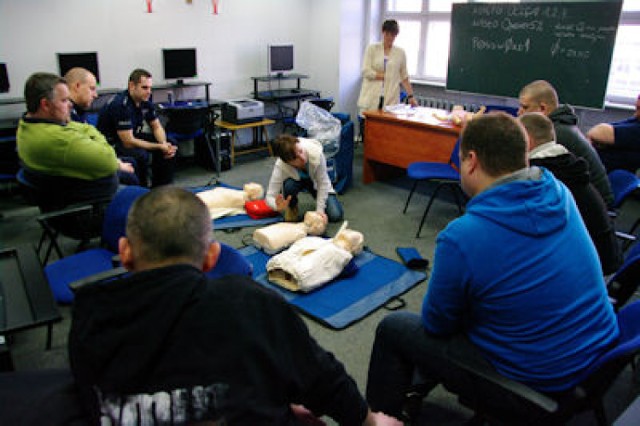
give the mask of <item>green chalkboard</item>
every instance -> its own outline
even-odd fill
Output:
[[[530,82],[539,79],[547,80],[556,88],[561,102],[595,108],[603,107],[610,65],[621,8],[621,2],[556,2],[552,3],[484,3],[454,4],[452,11],[450,49],[447,79],[448,90],[512,97],[517,97],[521,88]]]

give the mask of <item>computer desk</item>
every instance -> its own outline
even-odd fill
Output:
[[[215,125],[222,129],[229,130],[231,133],[231,140],[230,144],[231,154],[231,163],[233,166],[236,155],[241,155],[268,150],[270,156],[274,155],[273,154],[267,131],[267,126],[275,124],[274,120],[264,118],[260,121],[238,124],[231,123],[221,120],[216,120]],[[235,149],[236,131],[243,129],[253,129],[253,143],[251,148],[236,151]],[[217,147],[216,145],[217,152],[220,152],[220,132],[218,132],[218,136],[216,141]],[[265,145],[261,146],[261,141],[265,141]],[[219,164],[217,162],[216,166],[218,171]],[[217,159],[219,162],[219,155]]]
[[[432,108],[419,107],[412,110],[411,114],[396,114],[375,110],[364,112],[364,144],[363,183],[369,183],[399,175],[399,169],[405,169],[412,163],[418,161],[427,161],[448,163],[455,143],[460,134],[461,128],[450,123],[441,121],[434,117],[434,113],[440,116],[446,116],[448,111]]]

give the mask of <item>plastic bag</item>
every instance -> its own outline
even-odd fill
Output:
[[[323,151],[328,158],[338,152],[341,129],[342,128],[340,120],[335,117],[329,112],[307,101],[301,103],[296,119],[296,124],[307,131],[307,137],[318,140],[323,146]]]

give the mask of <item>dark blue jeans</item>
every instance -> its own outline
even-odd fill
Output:
[[[289,178],[284,181],[283,188],[283,195],[285,199],[291,194],[291,198],[290,207],[295,207],[298,203],[298,196],[299,192],[306,190],[316,199],[317,193],[313,186],[313,183],[311,179],[304,179],[296,180]],[[329,194],[326,203],[325,212],[330,222],[338,222],[342,220],[344,215],[342,206],[335,194]]]
[[[116,151],[119,157],[131,157],[135,162],[135,172],[141,186],[147,187],[149,183],[149,163],[151,159],[151,187],[155,187],[170,184],[173,182],[176,157],[170,159],[164,158],[163,152],[159,150],[148,151],[141,148],[127,148],[118,140],[115,145]],[[136,137],[151,142],[156,142],[152,135],[146,135],[136,135]]]
[[[370,361],[366,394],[372,411],[381,411],[389,415],[400,417],[405,395],[416,385],[416,377],[419,377],[422,387],[429,390],[441,383],[453,392],[457,389],[465,389],[469,384],[469,380],[463,370],[456,366],[455,360],[464,360],[465,364],[472,364],[476,370],[495,371],[489,362],[484,359],[477,347],[470,342],[466,336],[460,334],[444,338],[436,337],[427,333],[418,314],[406,312],[397,312],[387,316],[378,325]]]

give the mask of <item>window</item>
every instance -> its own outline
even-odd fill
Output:
[[[396,19],[400,27],[400,33],[395,43],[406,51],[408,71],[412,78],[444,84],[446,79],[449,45],[451,7],[453,3],[465,3],[467,0],[380,0],[384,8],[383,19]],[[640,0],[624,0],[612,61],[607,91],[606,100],[610,102],[634,104],[640,90]],[[520,2],[517,0],[482,0],[486,2]]]

